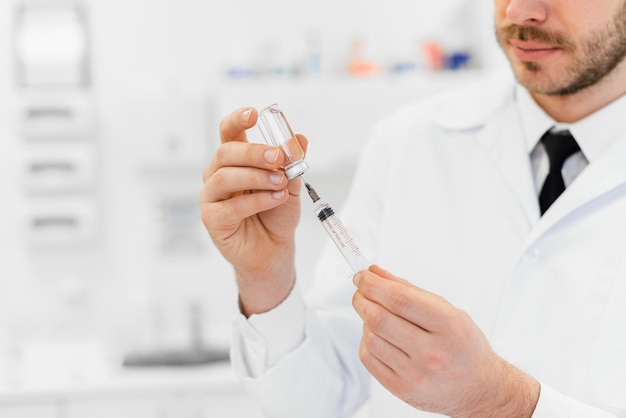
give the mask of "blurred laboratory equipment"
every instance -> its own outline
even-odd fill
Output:
[[[24,237],[33,248],[66,245],[84,245],[93,241],[97,233],[97,176],[96,167],[97,137],[90,68],[89,32],[86,5],[82,2],[55,2],[25,1],[18,4],[15,10],[14,43],[15,80],[17,96],[16,132],[23,143],[24,156],[21,182],[25,193]]]
[[[20,86],[31,88],[38,87],[84,87],[90,84],[90,54],[88,38],[87,15],[84,2],[56,2],[26,1],[17,5],[15,24],[15,62],[17,69],[17,81]]]

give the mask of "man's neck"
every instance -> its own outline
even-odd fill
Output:
[[[596,84],[574,94],[565,96],[552,96],[530,92],[537,104],[543,108],[545,112],[558,122],[569,123],[575,122],[591,114],[607,105],[625,94],[626,94],[626,62],[624,61],[612,72]]]

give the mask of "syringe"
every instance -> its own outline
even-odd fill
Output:
[[[297,138],[286,119],[284,113],[278,105],[274,104],[260,111],[257,123],[267,144],[273,146],[279,146],[283,151],[289,162],[284,168],[286,175],[290,180],[300,176],[308,169],[308,165],[304,160],[304,153]],[[314,212],[339,250],[352,269],[356,273],[367,268],[368,264],[358,247],[328,203],[318,203]],[[321,200],[314,189],[305,181],[305,185],[314,204]]]
[[[320,197],[312,186],[305,181],[304,183],[313,202],[318,204],[314,210],[315,215],[321,223],[332,240],[350,266],[354,274],[369,267],[367,261],[341,221],[337,216],[331,206],[327,203],[320,202]]]

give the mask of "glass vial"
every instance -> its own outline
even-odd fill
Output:
[[[308,164],[304,161],[304,152],[278,104],[273,104],[259,111],[257,124],[265,140],[268,145],[280,147],[290,163],[284,167],[285,173],[288,179],[292,179],[301,175],[309,168]]]

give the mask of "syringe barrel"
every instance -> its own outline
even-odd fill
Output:
[[[347,261],[354,273],[364,270],[368,268],[368,262],[357,245],[354,241],[341,221],[334,212],[331,206],[323,202],[315,208],[315,214],[334,243],[340,251],[345,260]]]

